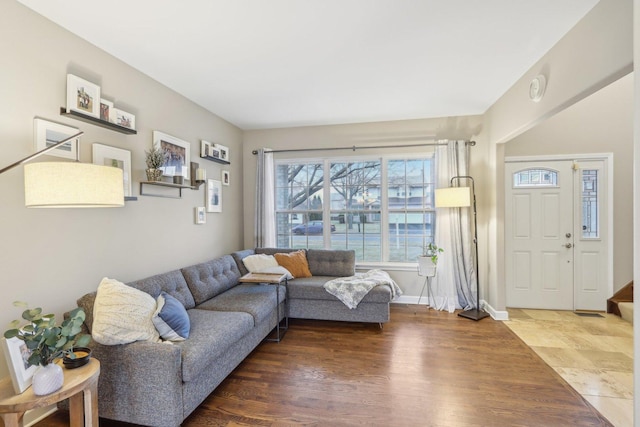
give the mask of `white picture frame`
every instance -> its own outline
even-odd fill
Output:
[[[105,99],[100,99],[100,119],[107,122],[115,122],[115,115],[113,112],[114,107],[114,103]]]
[[[122,127],[135,130],[135,115],[132,114],[120,109],[116,108],[112,108],[111,111],[110,117],[112,117],[112,122]]]
[[[7,363],[10,373],[13,387],[16,394],[21,394],[31,385],[33,375],[37,367],[35,366],[29,366],[27,361],[30,355],[30,352],[23,341],[18,338],[15,337],[7,339],[2,337],[2,345]]]
[[[100,118],[100,106],[101,102],[100,91],[100,86],[72,74],[67,74],[67,111],[75,111],[85,115]]]
[[[98,143],[94,143],[92,146],[92,158],[93,164],[116,167],[123,170],[124,190],[124,196],[128,197],[132,196],[131,167],[131,152],[127,150],[121,149]]]
[[[227,170],[222,170],[221,175],[221,180],[223,185],[225,186],[229,186],[230,184],[230,172]]]
[[[215,144],[215,146],[219,151],[220,153],[219,158],[224,161],[229,162],[230,155],[228,147],[220,144]]]
[[[195,223],[199,225],[205,224],[206,222],[206,208],[204,207],[196,207],[195,209],[194,207],[195,215]]]
[[[207,179],[207,192],[206,190],[207,200],[206,206],[207,212],[222,213],[222,188],[221,181],[212,179]]]
[[[201,140],[201,146],[200,157],[207,157],[209,152],[209,150],[212,145],[213,144],[209,142],[204,140]]]
[[[77,128],[53,122],[39,118],[34,118],[34,143],[36,152],[44,149],[76,134],[81,131]],[[74,140],[68,142],[46,153],[48,155],[76,160],[80,157],[78,152],[79,146],[79,137]]]
[[[190,143],[159,131],[153,131],[153,144],[161,149],[167,154],[165,164],[160,168],[163,172],[163,175],[169,177],[178,175],[182,175],[186,180],[190,180],[190,164],[191,160],[190,149]]]

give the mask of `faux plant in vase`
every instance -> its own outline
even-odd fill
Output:
[[[166,156],[162,149],[161,149],[156,145],[154,145],[151,150],[147,151],[145,150],[147,170],[146,171],[148,181],[160,181],[162,177],[163,173],[160,168],[164,165]]]
[[[424,254],[418,257],[419,275],[431,277],[435,276],[438,259],[438,255],[445,251],[439,247],[434,242],[430,242],[424,249]]]
[[[30,353],[29,357],[26,362],[29,366],[40,366],[34,374],[32,382],[34,395],[44,395],[54,392],[63,386],[63,376],[61,367],[53,362],[57,359],[66,355],[71,358],[75,358],[74,347],[85,347],[91,339],[90,335],[81,334],[81,326],[85,319],[85,314],[83,308],[77,308],[70,313],[60,326],[56,325],[54,314],[42,314],[42,308],[29,309],[27,303],[16,301],[13,305],[25,308],[21,317],[29,323],[20,327],[20,320],[14,320],[10,325],[11,329],[5,331],[4,337],[8,339],[15,337],[23,341]]]

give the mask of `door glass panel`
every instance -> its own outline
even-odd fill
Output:
[[[582,172],[581,180],[582,198],[582,238],[599,238],[599,219],[598,186],[598,170],[584,169]]]
[[[538,187],[542,186],[547,187],[558,187],[558,175],[557,171],[546,169],[527,169],[525,170],[519,171],[513,174],[513,184],[514,188],[523,187]]]

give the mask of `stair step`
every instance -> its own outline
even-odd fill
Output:
[[[634,306],[633,302],[621,302],[617,304],[622,318],[623,319],[633,324],[633,312]]]

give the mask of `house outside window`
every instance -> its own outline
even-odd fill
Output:
[[[398,263],[415,262],[425,246],[434,239],[435,211],[433,204],[434,178],[433,155],[416,158],[390,158],[380,157],[355,161],[351,158],[298,160],[278,160],[275,169],[276,231],[278,247],[325,249],[355,249],[357,262],[394,262]]]

